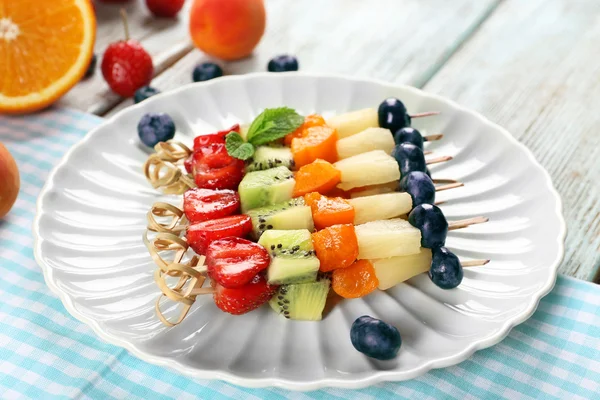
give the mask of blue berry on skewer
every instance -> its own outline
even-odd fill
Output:
[[[370,357],[381,360],[390,360],[396,356],[401,346],[402,340],[397,328],[381,320],[366,315],[356,319],[352,325],[350,335],[353,346],[360,352]]]
[[[463,269],[457,256],[450,251],[445,247],[440,247],[432,250],[432,262],[429,275],[433,283],[437,286],[443,289],[453,289],[461,284],[463,277]],[[478,265],[485,264],[488,260],[482,260],[484,261]]]
[[[394,140],[396,144],[406,143],[410,143],[418,147],[423,151],[423,145],[424,141],[423,137],[419,131],[411,127],[405,127],[398,130],[394,133]]]
[[[399,186],[400,191],[406,192],[411,196],[413,207],[415,207],[421,204],[433,204],[435,201],[435,195],[436,189],[430,177],[425,172],[417,171],[412,171],[404,176],[400,181]]]
[[[378,119],[380,127],[389,129],[391,132],[395,132],[405,127],[410,126],[411,122],[410,116],[408,115],[407,110],[403,102],[396,98],[388,98],[379,105],[378,112]]]
[[[425,158],[422,150],[413,144],[409,143],[401,143],[403,144],[396,145],[391,155],[394,157],[398,164],[401,173],[401,177],[403,177],[409,173],[415,171],[425,172],[427,169]]]
[[[431,204],[421,204],[413,208],[413,209],[409,214],[408,220],[410,224],[421,231],[421,246],[425,248],[434,249],[444,246],[449,227],[448,223],[440,208]]]

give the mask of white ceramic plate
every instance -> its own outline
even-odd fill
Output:
[[[44,272],[47,283],[72,315],[92,327],[103,340],[125,348],[141,359],[201,378],[215,378],[250,387],[275,386],[299,390],[312,390],[328,386],[358,388],[379,382],[414,378],[431,369],[452,365],[467,359],[474,351],[493,345],[506,336],[510,329],[532,315],[541,297],[550,291],[555,281],[557,267],[562,257],[565,231],[560,200],[548,176],[529,151],[501,128],[450,101],[407,87],[346,77],[296,74],[259,74],[221,78],[206,83],[190,85],[155,97],[127,109],[102,124],[71,149],[51,175],[38,201],[38,211],[34,226],[36,257]],[[410,112],[441,110],[442,115],[415,120],[415,127],[445,134],[443,140],[426,145],[438,155],[452,155],[453,161],[431,166],[433,177],[458,179],[465,183],[465,187],[439,193],[443,211],[450,221],[484,214],[491,219],[488,223],[449,233],[447,244],[461,259],[490,258],[488,266],[465,269],[465,278],[458,289],[445,291],[434,286],[425,273],[386,292],[377,291],[365,298],[342,302],[321,322],[288,321],[272,312],[267,306],[243,316],[231,316],[218,310],[209,296],[201,296],[184,322],[175,328],[165,328],[154,315],[154,302],[159,292],[152,278],[155,267],[142,241],[146,213],[152,203],[160,199],[177,202],[179,197],[159,195],[145,180],[141,168],[149,152],[138,145],[136,126],[143,113],[168,112],[175,120],[180,137],[189,142],[198,133],[220,130],[238,122],[250,122],[264,107],[291,106],[303,114],[318,112],[326,116],[376,105],[390,95],[404,100]],[[397,325],[404,341],[397,359],[383,362],[367,358],[353,348],[349,336],[351,322],[364,313]]]

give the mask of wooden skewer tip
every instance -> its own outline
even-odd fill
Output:
[[[438,115],[442,112],[439,111],[428,111],[430,112],[425,112],[408,115],[412,118],[419,118],[431,116]]]
[[[434,135],[429,135],[423,136],[423,140],[428,142],[432,141],[436,141],[442,139],[444,135],[442,134],[432,134]]]

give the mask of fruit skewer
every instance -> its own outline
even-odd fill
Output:
[[[425,155],[422,149],[422,142],[428,139],[432,140],[441,138],[442,135],[432,135],[425,138],[421,137],[420,133],[412,128],[405,127],[401,129],[405,132],[410,132],[411,137],[416,140],[418,145],[409,142],[409,143],[402,142],[396,145],[394,149],[396,154],[394,154],[396,160],[392,160],[391,164],[389,161],[392,158],[386,154],[386,151],[380,151],[383,149],[379,149],[380,154],[376,152],[378,151],[373,151],[361,154],[362,153],[358,153],[352,154],[352,151],[356,152],[356,149],[352,150],[352,145],[362,144],[360,140],[356,140],[356,137],[354,137],[354,143],[350,142],[346,140],[343,144],[347,145],[346,146],[345,150],[351,149],[351,151],[344,154],[350,158],[354,158],[356,157],[361,158],[364,160],[362,164],[358,163],[360,165],[353,165],[353,162],[356,163],[355,160],[350,160],[340,157],[345,165],[346,169],[339,172],[340,175],[344,175],[348,178],[348,175],[353,176],[351,169],[349,174],[348,166],[354,167],[357,172],[355,175],[363,174],[366,175],[371,175],[360,169],[369,161],[372,163],[368,167],[378,166],[377,162],[372,162],[378,157],[371,157],[375,155],[375,153],[379,156],[382,152],[385,157],[381,156],[381,162],[385,161],[385,165],[389,165],[389,169],[390,173],[388,177],[383,179],[390,179],[392,170],[392,165],[395,165],[394,169],[397,177],[391,179],[397,179],[401,176],[397,176],[402,174],[403,181],[407,180],[409,177],[414,176],[415,173],[419,173],[426,176],[425,173],[427,164],[441,162],[450,160],[453,157],[436,157],[427,161],[424,156]],[[180,276],[180,280],[174,288],[180,294],[175,294],[171,293],[171,296],[164,294],[168,297],[172,299],[181,298],[182,291],[185,291],[186,296],[205,294],[214,291],[209,288],[203,288],[202,285],[204,283],[204,279],[198,286],[198,279],[196,278],[195,284],[191,286],[188,283],[188,288],[184,289],[188,281],[195,279],[193,276],[195,274],[202,274],[209,273],[214,279],[214,271],[212,275],[209,270],[211,263],[209,260],[208,266],[197,266],[199,259],[194,259],[190,260],[191,263],[195,262],[196,265],[192,266],[191,275],[187,278],[182,275],[182,271],[186,266],[181,263],[181,250],[185,245],[187,251],[187,246],[192,246],[194,239],[193,234],[191,237],[191,228],[193,228],[195,224],[188,227],[187,232],[188,240],[184,240],[180,237],[181,233],[185,228],[185,225],[187,222],[183,216],[182,218],[181,211],[178,216],[176,211],[171,210],[169,215],[172,215],[174,220],[170,222],[164,222],[155,226],[153,230],[172,230],[174,233],[172,237],[165,237],[169,234],[166,232],[159,232],[155,240],[151,243],[147,239],[146,241],[151,244],[156,244],[154,247],[158,250],[157,253],[161,251],[168,250],[178,249],[176,259],[177,262],[171,263],[172,267],[169,271],[169,276]],[[278,183],[273,182],[274,185],[282,187],[289,188],[284,190],[289,190],[294,188],[293,174],[285,167],[279,167],[280,171],[275,171],[279,169],[274,167],[278,164],[276,162],[271,163],[266,163],[261,166],[260,162],[258,165],[260,167],[257,169],[262,169],[266,166],[273,169],[266,171],[260,171],[264,174],[268,174],[271,178],[280,180],[280,182]],[[242,197],[242,210],[247,209],[258,207],[264,204],[272,204],[285,199],[292,197],[288,194],[284,194],[284,192],[271,191],[271,189],[267,189],[263,188],[262,191],[268,196],[259,202],[262,203],[252,204],[248,204],[249,198],[246,197],[246,202]],[[181,175],[183,175],[182,171],[176,164],[185,158],[186,162],[184,164],[189,173],[192,169],[188,164],[187,166],[189,160],[191,159],[188,154],[191,153],[188,148],[186,152],[181,152],[176,156],[180,157],[179,160],[174,160],[175,156],[172,154],[168,154],[171,149],[167,148],[168,149],[157,149],[158,151],[162,150],[164,154],[160,161],[164,164],[169,168],[175,168],[179,169]],[[419,198],[419,193],[413,193],[409,184],[405,181],[406,191],[409,193],[389,193],[397,199],[403,198],[401,202],[407,209],[403,212],[405,213],[415,206],[418,207],[423,203],[423,199]],[[423,245],[424,240],[428,245],[430,245],[427,239],[428,238],[421,237],[425,232],[422,227],[417,228],[410,226],[415,224],[412,220],[410,224],[404,221],[398,219],[396,223],[390,220],[384,221],[371,221],[375,223],[378,222],[385,224],[396,224],[396,226],[404,226],[411,229],[405,229],[408,231],[416,231],[417,235],[415,237],[413,233],[409,233],[414,237],[418,240],[410,246],[416,245],[416,250],[419,251],[419,244]],[[308,207],[303,204],[298,204],[294,215],[296,215],[295,220],[299,214],[298,211],[302,210],[303,215],[305,215],[308,219],[301,223],[306,223],[306,228],[302,227],[304,228],[300,231],[306,232],[303,234],[311,236],[309,232],[313,230],[315,225],[318,225],[312,221],[314,215],[311,217],[311,207]],[[240,222],[236,222],[236,232],[238,228],[243,230],[238,231],[240,233],[233,233],[234,231],[230,228],[226,229],[227,234],[225,236],[229,235],[238,236],[242,236],[249,231],[247,227],[243,228],[251,222],[249,217],[240,216],[236,217],[233,217],[228,217],[225,219],[235,219]],[[158,180],[162,179],[170,182],[168,184],[173,184],[178,183],[180,187],[173,186],[172,190],[184,190],[186,189],[182,182],[172,182],[173,178],[178,174],[172,173],[161,173],[160,171],[152,173],[149,168],[147,168],[147,175],[153,176]],[[431,179],[427,178],[429,182],[428,186],[431,192],[435,193],[436,189],[438,191],[451,189],[462,185],[462,183],[456,181],[450,180],[438,180],[437,183],[446,183],[439,185],[436,187]],[[266,238],[267,236],[271,236],[276,233],[275,227],[268,223],[266,218],[261,217],[261,213],[256,216],[256,219],[261,226],[265,226],[258,232],[258,235],[263,234],[262,238]],[[382,255],[383,253],[378,251],[374,253],[363,253],[357,249],[359,261],[354,264],[367,265],[371,265],[367,259],[369,254],[371,258],[375,255],[382,257],[387,255]],[[364,182],[360,181],[356,182],[351,179],[345,179],[347,180],[341,182],[342,189],[348,188],[351,189],[355,187],[359,187],[364,186]],[[260,278],[257,282],[253,283],[258,288],[263,291],[258,294],[264,297],[270,289],[265,286],[266,282],[264,278]],[[439,254],[443,253],[447,260],[453,261],[452,257],[456,257],[453,254],[447,251],[444,254],[445,248],[440,248],[436,247],[434,251],[436,255],[435,254],[433,259],[441,257]],[[455,221],[454,224],[458,224],[455,228],[465,227],[477,222],[481,223],[484,218],[482,216],[480,219]],[[289,284],[292,283],[284,280],[279,281],[273,277],[277,275],[275,273],[271,273],[271,269],[269,266],[269,282],[273,282],[277,284]],[[272,303],[272,307],[282,313],[287,317],[289,317],[289,313],[285,305],[280,304],[276,308]],[[403,256],[403,254],[407,254],[415,251],[415,249],[409,250],[405,250],[409,253],[404,253],[404,250],[400,250],[396,249],[394,253],[387,254],[390,256]],[[352,202],[363,201],[365,205],[367,202],[372,201],[376,203],[377,196],[372,196],[369,198],[363,198],[362,200],[354,199],[347,201]],[[291,226],[288,226],[280,229],[293,229],[290,231],[279,231],[286,235],[294,235],[294,232],[299,232],[293,230],[295,228]],[[366,238],[364,237],[369,237],[370,234],[368,229],[361,229],[361,234],[356,236]],[[302,288],[312,285],[323,287],[324,283],[319,282],[315,282],[308,285],[295,285]],[[218,289],[214,290],[215,294],[215,301],[220,308],[219,302],[216,297],[222,296],[223,291],[219,291]],[[288,220],[290,219],[292,214],[288,214],[293,210],[284,210],[282,212],[282,222],[285,222],[285,218],[283,218],[284,211],[286,215]],[[243,185],[246,192],[250,187],[247,181],[245,187],[243,180],[241,185],[240,183],[240,197],[242,194]],[[380,137],[382,138],[385,136],[390,139],[389,132],[385,129],[376,128],[381,130],[377,131],[379,132],[384,131],[385,135],[381,134]],[[274,250],[274,253],[277,253],[281,243],[277,245],[273,244],[270,245],[271,250]],[[445,234],[449,229],[450,226],[455,227],[452,222],[449,224],[444,220],[446,227],[444,234],[444,241],[445,239]],[[432,279],[438,286],[443,287],[444,283],[439,277],[437,282],[432,276]],[[404,234],[402,232],[404,228],[403,227],[393,233],[399,237],[400,237]],[[381,220],[382,219],[392,218],[398,215],[385,214],[387,215],[380,216]],[[336,285],[335,272],[334,274],[334,278],[332,284],[335,292],[341,293],[336,289]],[[253,304],[246,304],[247,309],[242,312],[246,312],[251,309],[255,308]],[[295,249],[303,246],[293,246],[289,248],[290,250],[290,254],[294,253]],[[235,314],[238,313],[239,309],[230,310],[222,309],[225,311],[230,312]],[[194,248],[198,254],[203,254],[206,252],[202,249],[198,250]],[[379,177],[379,181],[375,181],[375,179],[371,179],[377,183],[384,183],[386,182]],[[342,155],[339,149],[339,145],[342,140],[337,141],[338,149],[338,153],[340,156]],[[324,293],[326,294],[329,289],[329,282],[326,283],[326,288]],[[412,118],[405,113],[405,118],[410,124],[410,118]],[[253,173],[251,172],[244,177],[244,182]],[[264,185],[264,176],[258,180],[263,182],[258,186]],[[246,241],[248,246],[256,246],[258,245]],[[405,168],[403,170],[402,160],[405,160],[406,162]],[[298,314],[298,310],[296,310],[296,318],[304,314],[301,313]],[[207,136],[222,136],[221,131],[217,134]],[[383,146],[389,146],[389,140],[387,140]],[[310,315],[308,319],[316,318],[316,315]],[[312,256],[312,259],[317,260],[314,256],[314,250],[309,260]],[[316,270],[314,270],[314,267],[310,267],[313,268],[311,274],[316,274]],[[391,211],[395,213],[399,213],[397,208]],[[236,239],[234,240],[244,241],[244,239],[240,239],[230,238],[230,240]],[[352,210],[352,207],[360,209],[360,207],[349,205]],[[261,150],[260,146],[256,150],[256,154]],[[210,250],[211,246],[207,246],[209,250],[207,254],[211,254]],[[304,252],[308,255],[311,255],[305,248]],[[161,257],[158,261],[153,254],[153,258],[160,263]],[[374,176],[376,174],[376,169],[372,170]],[[191,175],[188,175],[188,181],[192,179]],[[436,262],[432,261],[432,272],[433,270],[433,266]],[[227,295],[231,298],[233,291]],[[414,117],[427,116],[425,115],[416,115]],[[186,185],[191,188],[194,184],[193,182],[191,185]],[[285,259],[286,256],[281,255],[277,257],[282,257]],[[280,151],[270,148],[272,149],[268,151]],[[365,225],[369,225],[368,218]],[[286,247],[280,252],[283,254]],[[159,265],[162,271],[164,266]],[[289,290],[291,290],[294,285],[291,285]],[[431,115],[436,113],[429,113],[426,115]],[[275,157],[273,161],[279,161]],[[255,166],[257,161],[255,158],[254,162]],[[284,262],[277,259],[279,263]],[[338,289],[344,291],[337,285]],[[318,319],[320,319],[320,313],[319,311]],[[198,184],[201,188],[204,185]],[[378,126],[383,126],[380,122]],[[317,276],[313,276],[313,281]],[[253,226],[250,224],[250,230]],[[419,229],[422,232],[419,235]],[[317,261],[317,270],[319,265]],[[299,173],[303,170],[300,168]],[[414,168],[416,164],[418,168]],[[255,212],[253,210],[248,213]],[[357,223],[357,221],[349,221]],[[419,243],[419,239],[421,239],[421,243]],[[251,275],[255,275],[254,271]],[[259,278],[258,274],[255,278]],[[273,293],[269,292],[269,296]],[[397,135],[394,135],[395,140]],[[193,161],[195,161],[195,154]],[[337,162],[335,166],[339,165]],[[398,170],[398,166],[400,166],[399,171]],[[247,168],[248,171],[252,169]],[[218,238],[215,243],[219,241]],[[309,264],[313,262],[310,260]],[[361,150],[364,152],[364,149],[360,149]],[[288,165],[291,167],[293,164]],[[214,257],[209,258],[212,260]],[[263,267],[266,268],[267,264]],[[239,126],[237,131],[239,132]],[[221,138],[217,140],[223,140]],[[383,141],[379,142],[383,144]],[[177,151],[171,151],[172,153]],[[367,161],[369,158],[373,158],[371,159]],[[401,171],[401,174],[397,173]],[[402,186],[402,180],[400,184]],[[373,208],[379,208],[374,206]],[[316,222],[316,216],[314,221]],[[310,225],[308,222],[310,219]],[[428,236],[432,236],[429,233]],[[455,262],[456,265],[459,262]],[[158,308],[158,302],[156,307]],[[290,317],[294,319],[294,316]],[[193,169],[196,170],[195,166]],[[258,191],[256,194],[259,195]],[[233,128],[229,130],[234,130]],[[166,214],[162,216],[167,216]],[[357,228],[361,227],[359,225]],[[263,239],[261,239],[260,244]],[[310,265],[315,265],[314,263]],[[219,286],[217,284],[217,289]],[[157,313],[159,311],[157,308]],[[305,212],[308,211],[308,214]],[[218,228],[222,229],[223,227]],[[321,195],[317,195],[321,197]],[[161,216],[157,214],[157,216]],[[401,240],[398,242],[402,242]],[[190,244],[188,245],[188,241]],[[268,247],[268,245],[264,247]],[[470,263],[474,263],[473,261]],[[272,208],[271,206],[268,207]],[[149,221],[150,223],[150,216]],[[484,260],[480,261],[483,262]],[[410,221],[410,215],[409,218]]]

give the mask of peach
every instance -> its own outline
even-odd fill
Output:
[[[207,54],[225,60],[236,60],[250,55],[262,37],[265,29],[266,18],[263,0],[195,0],[191,8],[190,21],[190,33],[195,46]]]
[[[0,143],[0,218],[4,217],[12,207],[16,200],[20,186],[20,181],[19,172],[15,160],[2,143]]]

